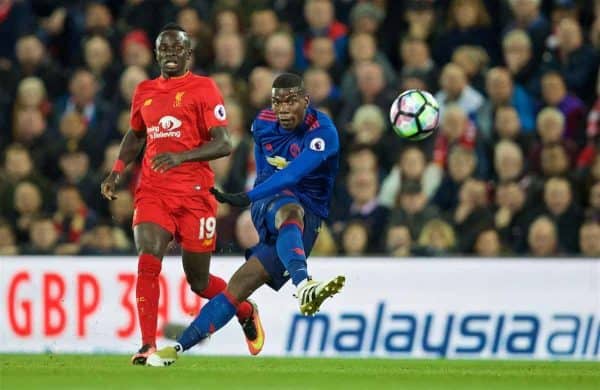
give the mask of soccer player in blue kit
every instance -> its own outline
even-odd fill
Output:
[[[260,237],[259,243],[246,251],[246,262],[234,273],[225,291],[210,300],[178,339],[176,345],[159,350],[148,357],[146,364],[150,366],[166,366],[174,362],[179,354],[205,339],[229,322],[236,313],[236,307],[262,285],[267,284],[277,291],[291,278],[297,289],[296,295],[302,315],[315,315],[324,300],[340,291],[345,281],[345,276],[338,276],[324,282],[312,280],[308,273],[306,260],[317,237],[322,220],[327,219],[333,186],[338,169],[339,143],[337,130],[329,117],[310,106],[310,100],[305,91],[302,78],[295,74],[283,73],[275,79],[272,86],[272,110],[266,109],[261,111],[252,124],[257,171],[257,177],[254,188],[247,192],[231,194],[212,189],[211,191],[219,202],[239,207],[251,206],[252,219]],[[257,339],[264,340],[264,333],[261,326],[257,326]]]

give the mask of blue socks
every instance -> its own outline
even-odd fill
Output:
[[[208,302],[201,310],[198,316],[192,322],[177,341],[182,346],[184,351],[189,349],[198,343],[205,339],[228,323],[235,314],[237,309],[237,303],[235,299],[225,291],[219,294]]]
[[[302,230],[300,226],[294,222],[284,222],[279,229],[278,236],[276,242],[276,251],[279,258],[282,262],[289,273],[293,282],[296,286],[308,278],[307,266],[302,237]]]

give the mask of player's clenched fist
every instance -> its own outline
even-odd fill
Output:
[[[115,195],[116,186],[120,178],[120,174],[113,171],[106,178],[101,185],[101,193],[105,198],[109,200],[113,200],[117,198]]]
[[[184,162],[184,158],[182,154],[178,153],[162,153],[156,155],[152,158],[152,162],[151,166],[153,170],[163,173],[179,165]]]
[[[233,193],[225,193],[218,190],[214,188],[211,188],[210,191],[220,203],[227,203],[239,207],[245,207],[250,204],[250,200],[248,196],[245,192],[237,193],[231,194]]]

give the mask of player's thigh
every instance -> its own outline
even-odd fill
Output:
[[[227,291],[236,298],[239,302],[246,300],[257,289],[266,283],[270,280],[269,274],[261,262],[257,258],[253,256],[240,267],[234,274],[230,280],[227,287]]]
[[[191,288],[195,293],[199,294],[206,289],[208,283],[210,268],[211,253],[209,252],[200,253],[196,252],[191,252],[184,249],[182,257],[183,268],[188,282]]]
[[[217,203],[213,196],[207,193],[207,196],[199,197],[188,199],[183,199],[175,214],[176,231],[176,235],[184,251],[199,253],[212,253],[216,246],[216,223]]]
[[[158,257],[162,257],[175,231],[175,223],[173,219],[167,202],[157,196],[151,196],[147,194],[139,194],[135,200],[135,206],[133,222],[134,238],[138,253],[149,253]]]

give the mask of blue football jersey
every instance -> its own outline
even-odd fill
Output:
[[[286,190],[291,191],[300,201],[304,207],[322,218],[327,219],[333,187],[339,164],[339,141],[337,129],[329,117],[310,106],[306,113],[304,122],[294,130],[288,130],[281,127],[274,112],[269,109],[262,110],[252,124],[252,131],[255,144],[255,151],[257,176],[254,189],[248,193],[251,201]]]

